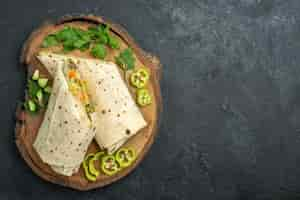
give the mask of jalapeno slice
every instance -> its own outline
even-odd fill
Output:
[[[144,68],[140,68],[142,69],[139,69],[132,73],[130,79],[131,84],[137,88],[141,88],[145,87],[150,77],[150,75],[148,71]]]
[[[118,150],[115,155],[116,160],[122,168],[127,167],[135,160],[136,156],[135,151],[132,149],[122,148]]]
[[[152,98],[148,90],[146,89],[141,89],[137,90],[137,101],[138,105],[142,106],[146,106],[152,103]]]
[[[87,179],[88,180],[93,182],[96,181],[97,177],[94,175],[90,173],[89,168],[89,164],[88,164],[91,158],[92,159],[94,156],[94,154],[88,154],[82,164],[84,171],[85,176]]]
[[[111,155],[107,155],[102,158],[101,164],[101,168],[102,170],[106,175],[111,176],[115,174],[115,173],[119,171],[119,167],[118,164],[115,159],[114,156]]]
[[[95,161],[96,161],[98,160],[96,156],[95,155],[90,159],[89,159],[88,163],[88,167],[90,174],[91,174],[97,177],[97,175],[98,177],[100,173],[95,167]]]

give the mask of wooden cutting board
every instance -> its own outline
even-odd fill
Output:
[[[105,186],[114,182],[129,174],[141,162],[153,143],[156,134],[158,130],[160,113],[162,109],[162,102],[159,83],[161,75],[161,65],[158,59],[154,56],[142,50],[128,33],[121,26],[101,17],[89,15],[87,16],[66,16],[54,22],[47,22],[32,32],[28,39],[24,44],[21,55],[21,62],[25,67],[27,74],[31,74],[36,69],[51,78],[47,71],[37,59],[35,55],[41,50],[40,46],[45,36],[62,28],[66,25],[78,27],[82,28],[86,28],[91,25],[100,24],[105,24],[111,26],[111,33],[120,39],[121,43],[121,50],[128,47],[132,48],[136,58],[136,67],[144,66],[149,68],[151,72],[151,80],[148,87],[153,97],[153,103],[141,110],[148,124],[146,128],[142,129],[139,133],[128,141],[125,146],[133,147],[137,153],[137,159],[131,166],[122,170],[113,176],[107,176],[101,173],[96,182],[89,182],[84,176],[82,166],[79,172],[70,177],[60,175],[55,172],[46,164],[42,162],[32,145],[36,136],[44,115],[44,111],[41,111],[37,114],[33,115],[26,112],[19,106],[16,112],[16,125],[15,129],[16,139],[16,144],[19,151],[26,162],[37,175],[44,179],[53,183],[83,191]],[[105,60],[110,61],[114,61],[114,57],[119,54],[120,50],[116,50],[108,49],[108,55]],[[75,50],[69,54],[90,58],[89,53]],[[89,147],[88,152],[95,152],[100,150],[94,140]],[[59,51],[58,47],[53,47],[48,50],[55,51]],[[129,87],[132,94],[134,97],[134,90]]]

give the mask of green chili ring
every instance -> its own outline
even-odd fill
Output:
[[[124,168],[130,166],[135,159],[136,157],[135,151],[132,149],[122,148],[120,149],[116,152],[115,157],[116,160],[119,164],[121,168]]]
[[[93,158],[89,159],[88,163],[88,167],[90,174],[95,175],[93,176],[98,177],[100,173],[95,167],[95,161],[97,161],[97,159],[94,154]]]
[[[111,176],[115,174],[115,173],[119,171],[119,167],[117,161],[116,163],[115,157],[111,155],[107,155],[102,158],[101,164],[101,168],[104,173],[109,176]]]
[[[140,69],[139,69],[131,74],[130,79],[131,84],[135,87],[138,88],[142,88],[146,86],[150,77],[149,73],[146,69],[142,68]]]
[[[97,177],[90,173],[88,164],[90,159],[92,159],[94,156],[94,154],[88,154],[82,164],[84,171],[85,176],[87,179],[88,180],[93,182],[96,181]]]
[[[146,106],[152,103],[152,99],[150,94],[148,90],[146,89],[140,89],[138,90],[137,91],[137,101],[138,105],[142,106]]]

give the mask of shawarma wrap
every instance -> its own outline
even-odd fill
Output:
[[[92,121],[93,115],[87,113],[85,108],[81,101],[72,94],[69,90],[69,85],[64,72],[68,66],[63,62],[58,65],[58,66],[54,75],[54,79],[52,91],[48,104],[44,119],[39,129],[38,134],[33,145],[34,148],[39,155],[42,161],[50,165],[52,169],[58,173],[66,176],[70,176],[74,173],[77,172],[83,160],[89,145],[94,137],[95,135],[95,129],[92,125]]]
[[[96,128],[96,133],[95,138],[100,147],[107,150],[111,153],[115,151],[127,141],[131,137],[136,134],[141,129],[145,127],[147,123],[144,119],[142,114],[136,104],[118,70],[118,66],[113,63],[94,59],[88,59],[51,53],[49,52],[40,52],[37,57],[52,75],[54,74],[60,64],[67,60],[72,61],[75,65],[78,71],[87,84],[87,91],[94,105],[96,115],[94,125]]]

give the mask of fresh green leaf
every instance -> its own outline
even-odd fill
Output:
[[[104,34],[109,35],[109,31],[110,29],[109,25],[102,25],[102,27]]]
[[[106,50],[104,45],[100,44],[95,44],[91,51],[91,53],[92,55],[97,58],[104,59],[106,55]]]
[[[88,31],[83,30],[78,28],[74,28],[74,31],[80,39],[81,40],[86,41],[84,42],[89,42],[91,41],[91,37],[88,32]]]
[[[73,44],[75,48],[79,49],[83,47],[87,42],[87,41],[80,39],[76,41],[73,43]]]
[[[94,27],[89,27],[88,32],[91,37],[94,40],[98,43],[105,44],[109,43],[108,42],[108,34],[106,34],[105,29],[105,27],[101,25]]]
[[[57,33],[56,34],[56,38],[60,41],[73,41],[77,39],[78,38],[77,34],[74,30],[74,29],[68,26],[65,27]]]
[[[119,44],[118,40],[114,37],[113,36],[109,36],[108,41],[109,46],[114,49],[119,49]]]
[[[107,44],[108,42],[108,37],[106,35],[100,34],[102,35],[99,35],[96,41],[102,44]]]
[[[119,66],[125,70],[130,70],[134,69],[135,59],[133,56],[132,50],[129,48],[126,49],[120,53],[118,57],[115,58],[116,62]]]
[[[98,30],[96,27],[92,26],[90,28],[89,26],[87,33],[91,39],[96,39],[97,38]]]
[[[55,35],[51,34],[49,35],[43,40],[42,45],[43,48],[47,48],[49,47],[58,45],[59,43],[57,40]]]
[[[28,93],[29,97],[34,98],[36,97],[36,95],[40,88],[36,81],[30,80],[29,78],[27,85],[28,89]]]
[[[80,51],[84,51],[88,49],[89,49],[90,45],[90,43],[87,43],[85,44],[79,48]]]
[[[67,40],[63,42],[64,51],[67,52],[71,51],[75,49],[74,45],[74,41],[72,40]]]

